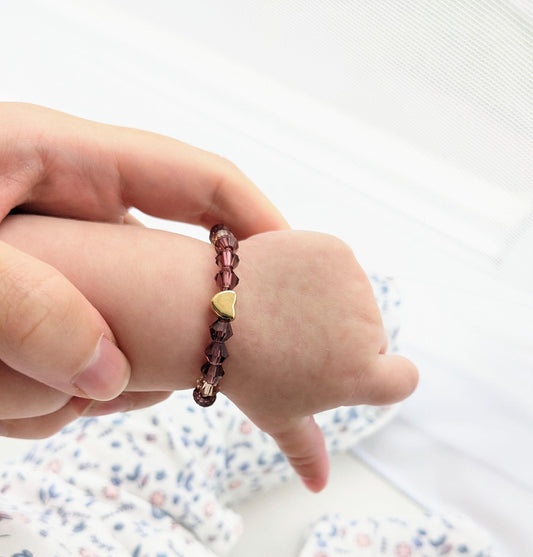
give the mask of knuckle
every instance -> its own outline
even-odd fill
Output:
[[[4,305],[0,323],[4,339],[12,350],[20,350],[40,339],[52,321],[59,325],[63,321],[69,305],[67,301],[60,296],[61,276],[51,272],[36,278],[29,273],[23,264],[3,273],[2,285]]]
[[[212,188],[210,194],[204,201],[205,205],[199,220],[202,223],[212,223],[214,218],[219,218],[221,205],[224,205],[224,201],[227,196],[229,190],[231,190],[235,182],[240,181],[244,175],[240,169],[231,161],[219,155],[213,155],[217,163],[212,166],[213,171]]]
[[[241,171],[236,164],[232,161],[220,155],[216,155],[219,163],[222,169],[223,173],[231,175],[237,173],[241,174]]]
[[[347,256],[353,257],[353,251],[349,244],[343,240],[335,236],[329,235],[328,236],[333,249],[339,254]]]
[[[344,241],[338,238],[330,236],[331,240],[330,253],[334,260],[340,265],[348,267],[354,277],[360,277],[364,275],[363,271],[357,261],[352,247]]]
[[[311,234],[310,238],[304,238],[307,244],[307,248],[314,258],[318,257],[322,260],[326,261],[337,273],[339,269],[347,267],[353,272],[358,272],[358,266],[352,248],[346,242],[335,236],[326,233],[318,232],[307,233]],[[309,243],[309,239],[314,240]]]
[[[366,365],[360,365],[354,371],[353,369],[347,374],[346,381],[347,389],[346,387],[344,405],[349,406],[359,404],[364,398],[367,390],[365,386],[365,379],[368,375],[368,369]]]

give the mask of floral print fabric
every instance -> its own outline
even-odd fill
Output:
[[[228,554],[243,529],[242,518],[230,507],[287,479],[294,473],[271,438],[259,430],[228,400],[221,396],[214,407],[206,409],[193,404],[190,391],[175,394],[162,404],[129,414],[80,419],[49,439],[36,443],[24,459],[5,465],[0,472],[0,557],[119,557],[123,556],[144,557],[209,557]],[[460,529],[441,519],[420,516],[411,525],[396,519],[348,521],[334,515],[317,522],[299,557],[319,557],[387,555],[398,557],[445,555],[486,557],[486,541]],[[323,430],[330,453],[348,450],[391,418],[395,408],[360,406],[340,408],[317,415],[317,421]],[[396,311],[399,304],[388,280],[374,277],[373,282],[391,343],[394,348],[397,334]]]

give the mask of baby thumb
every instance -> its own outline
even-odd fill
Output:
[[[300,420],[289,429],[272,435],[282,452],[286,455],[291,465],[310,491],[319,492],[326,486],[329,472],[329,460],[322,432],[311,415]]]

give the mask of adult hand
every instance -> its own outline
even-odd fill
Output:
[[[222,158],[169,138],[146,132],[95,123],[33,105],[0,102],[0,222],[14,208],[29,212],[121,224],[131,206],[153,215],[209,227],[220,220],[229,223],[242,238],[271,229],[287,228],[287,224],[276,209],[234,165]],[[98,400],[110,400],[122,392],[130,380],[131,366],[117,346],[114,335],[104,318],[74,286],[54,268],[0,241],[0,360],[20,374],[19,383],[27,385],[25,377],[67,394]],[[155,401],[154,393],[145,395],[147,404]]]

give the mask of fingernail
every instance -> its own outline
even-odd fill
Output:
[[[124,354],[110,341],[102,334],[95,351],[86,368],[77,376],[72,381],[73,385],[82,391],[85,396],[92,399],[101,400],[109,400],[114,398],[123,391],[129,381],[130,373],[130,366]]]
[[[8,435],[8,429],[7,425],[1,422],[0,423],[0,436],[3,437],[7,437]]]
[[[130,398],[126,394],[122,394],[112,400],[108,401],[93,401],[83,412],[82,416],[87,417],[93,417],[120,412],[126,412],[132,408],[133,404]]]

